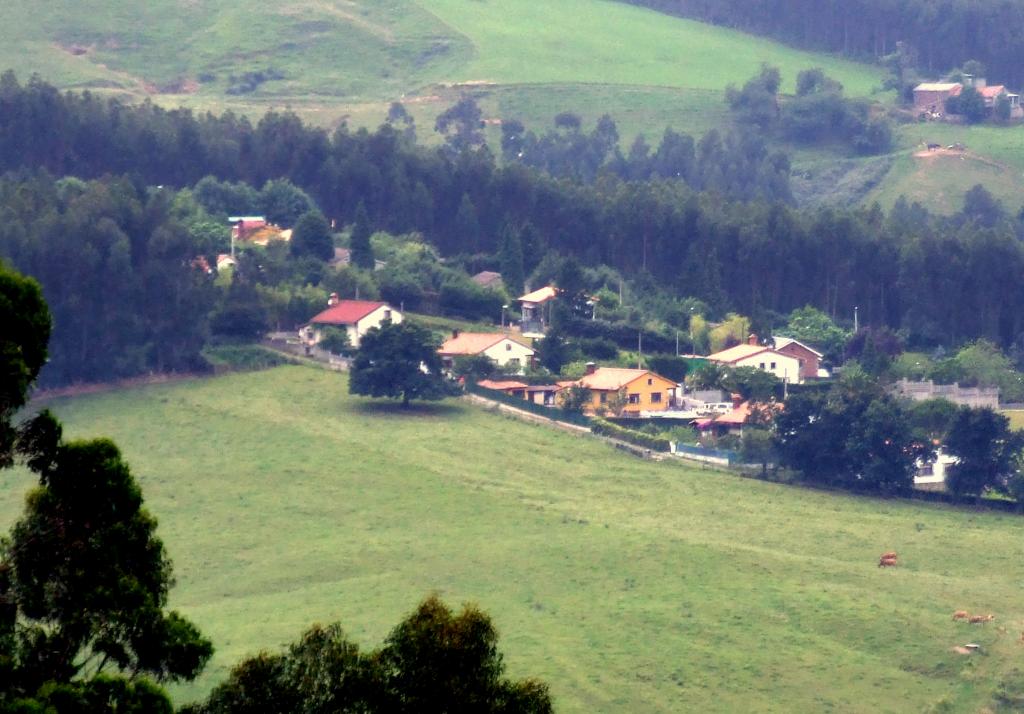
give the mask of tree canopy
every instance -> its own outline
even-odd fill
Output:
[[[412,399],[437,400],[454,395],[454,388],[443,375],[441,361],[437,351],[439,344],[428,329],[406,322],[398,324],[386,323],[378,328],[372,328],[363,336],[349,375],[349,389],[352,394],[401,399],[404,407],[408,407]]]

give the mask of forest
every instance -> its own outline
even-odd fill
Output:
[[[900,330],[908,349],[951,348],[981,337],[1017,350],[1024,334],[1024,293],[1017,278],[1024,270],[1023,225],[979,186],[968,193],[963,211],[947,218],[900,200],[887,215],[879,207],[801,210],[788,197],[788,160],[748,132],[714,131],[698,140],[667,130],[658,146],[619,151],[611,117],[588,133],[571,114],[559,115],[554,128],[538,136],[512,123],[498,157],[483,141],[471,98],[438,117],[443,146],[424,147],[400,105],[376,132],[306,127],[294,114],[269,113],[253,125],[246,118],[122,104],[85,94],[61,93],[37,78],[23,85],[8,73],[0,85],[0,258],[40,280],[55,316],[53,359],[41,379],[47,384],[129,375],[149,370],[186,369],[195,362],[211,330],[254,334],[271,325],[287,329],[306,318],[328,288],[352,297],[357,285],[390,298],[434,292],[447,295],[450,308],[474,301],[453,266],[476,270],[501,268],[510,239],[521,253],[521,274],[527,283],[551,278],[553,259],[570,255],[588,268],[589,290],[615,289],[625,279],[651,309],[638,320],[659,322],[667,333],[687,330],[696,306],[708,320],[743,312],[761,331],[783,323],[787,314],[808,304],[845,323],[858,309],[860,324]],[[307,213],[321,213],[341,230],[361,217],[365,229],[415,237],[437,258],[427,266],[410,257],[410,271],[326,273],[322,256],[268,251],[229,288],[194,268],[197,256],[212,260],[226,249],[226,216],[253,210],[289,228]],[[266,297],[262,313],[253,315],[256,294]]]
[[[1021,88],[1024,81],[1024,4],[1002,0],[978,0],[973,3],[948,0],[798,0],[623,0],[628,3],[770,37],[801,48],[838,53],[861,59],[876,59],[897,52],[897,42],[904,42],[915,50],[919,70],[927,77],[935,77],[973,59],[985,64],[990,82]]]

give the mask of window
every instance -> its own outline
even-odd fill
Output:
[[[771,362],[770,364],[770,368],[773,370],[777,369],[776,368],[776,362]]]
[[[761,364],[760,362],[759,368],[762,370],[764,370],[766,366],[764,362],[762,362]]]
[[[628,394],[628,404],[640,404],[640,394],[634,393]]]
[[[512,344],[510,343],[506,343],[506,351],[511,351],[512,349]]]
[[[804,365],[804,360],[802,359],[798,359],[798,364],[801,369]]]
[[[392,312],[390,309],[386,309],[384,313],[384,319],[387,320],[391,320],[392,318]]]
[[[600,395],[600,403],[603,404],[607,403],[607,400],[608,396],[606,392],[601,392]]]
[[[520,360],[517,358],[513,358],[508,360],[507,364],[510,366],[518,368],[520,365]]]
[[[647,381],[647,383],[649,386],[653,384],[653,380],[652,378],[648,378]]]
[[[652,392],[651,395],[651,404],[660,404],[662,400],[662,394],[658,392]]]

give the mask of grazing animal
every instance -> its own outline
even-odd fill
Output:
[[[942,148],[940,144],[936,143],[928,143],[927,146],[927,150],[932,151],[938,150]]]
[[[968,612],[963,610],[958,610],[953,613],[952,620],[967,620],[971,617]],[[1024,633],[1021,634],[1024,635]]]
[[[886,552],[881,555],[879,559],[892,559],[894,560],[898,558],[897,552],[893,551],[889,551],[891,552]]]
[[[879,561],[878,567],[892,567],[897,566],[897,562],[896,558],[886,558],[882,557]]]
[[[992,613],[987,615],[976,615],[969,617],[969,624],[978,624],[990,621],[995,619],[995,617]]]

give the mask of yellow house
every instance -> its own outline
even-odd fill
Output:
[[[609,402],[615,400],[620,392],[625,395],[625,403],[622,413],[635,414],[646,411],[663,411],[669,409],[674,403],[678,387],[677,383],[648,370],[604,367],[597,368],[592,364],[588,364],[588,373],[574,383],[589,390],[591,394],[591,402],[586,411],[591,413],[609,408]]]

